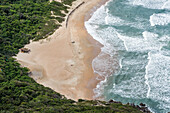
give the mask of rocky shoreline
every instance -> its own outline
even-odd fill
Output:
[[[144,103],[140,103],[139,105],[135,105],[134,103],[128,103],[125,105],[129,105],[135,108],[136,108],[141,111],[145,113],[151,113],[151,112],[148,108]],[[121,102],[113,101],[115,100],[110,100],[108,103],[108,104],[113,103],[118,103],[123,104]]]

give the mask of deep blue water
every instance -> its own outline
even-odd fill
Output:
[[[105,100],[109,100],[112,99],[126,103],[128,102],[138,104],[142,102],[146,104],[154,112],[159,113],[163,113],[170,112],[170,0],[112,0],[98,9],[89,20],[85,23],[87,30],[93,37],[95,39],[104,45],[100,54],[93,61],[93,70],[101,76],[97,79],[103,79],[97,86],[94,90],[96,97],[104,96]]]

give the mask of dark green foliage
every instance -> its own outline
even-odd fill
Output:
[[[105,105],[105,102],[80,100],[77,102],[66,98],[58,93],[55,92],[49,88],[43,86],[37,83],[31,78],[28,76],[29,70],[20,66],[20,64],[15,61],[15,59],[11,57],[17,53],[18,53],[18,49],[22,47],[29,42],[30,39],[37,40],[44,38],[53,33],[55,28],[56,29],[61,25],[55,24],[56,20],[61,23],[64,19],[65,14],[62,14],[61,11],[69,12],[67,7],[61,3],[52,1],[50,4],[48,0],[0,0],[0,113],[4,113],[37,112],[55,113],[58,112],[67,112],[69,113],[74,112],[99,113],[124,112],[122,113],[131,112],[138,113],[139,111],[131,106],[127,105],[125,106],[121,104],[114,104]],[[74,0],[63,0],[63,3],[71,5]],[[52,10],[57,17],[51,17],[51,12]],[[102,103],[102,105],[98,105],[98,103]]]
[[[62,2],[63,3],[67,5],[72,5],[72,1],[73,2],[77,0],[61,0]]]
[[[57,22],[56,21],[60,22],[64,21],[65,13],[64,15],[61,11],[69,12],[67,11],[68,7],[63,5],[62,3],[57,2],[53,1],[50,4],[48,0],[1,0],[0,3],[0,54],[11,55],[9,56],[14,55],[18,52],[18,49],[22,47],[29,42],[30,39],[38,40],[46,37],[46,35],[53,33],[55,29],[57,29],[60,25],[55,23]],[[51,11],[58,17],[54,19],[51,15]]]

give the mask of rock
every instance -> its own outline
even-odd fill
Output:
[[[135,106],[139,109],[141,108],[137,105]]]
[[[21,52],[25,53],[29,53],[30,51],[30,49],[26,48],[21,48]]]
[[[115,101],[111,100],[110,99],[109,103],[113,103]]]
[[[127,105],[130,105],[130,103],[127,103]]]
[[[134,107],[135,107],[134,103],[129,104]]]
[[[145,106],[145,104],[141,103],[140,102],[140,106]]]
[[[75,41],[70,42],[73,43],[75,43]]]

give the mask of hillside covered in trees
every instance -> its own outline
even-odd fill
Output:
[[[136,107],[129,105],[122,105],[121,103],[117,103],[113,102],[111,103],[99,101],[95,101],[79,100],[79,102],[74,101],[66,98],[62,95],[53,91],[49,88],[43,86],[37,83],[31,78],[28,75],[29,69],[21,67],[15,60],[12,56],[15,56],[24,45],[29,43],[29,40],[38,40],[44,38],[53,33],[56,29],[60,27],[60,22],[64,21],[65,13],[68,13],[68,5],[71,5],[74,0],[63,0],[62,3],[56,2],[54,1],[50,3],[49,0],[0,0],[0,112],[4,113],[9,112],[44,112],[50,113],[55,112],[103,112],[107,113],[112,112],[132,112],[136,113],[141,112]],[[51,10],[55,16],[51,16]]]

